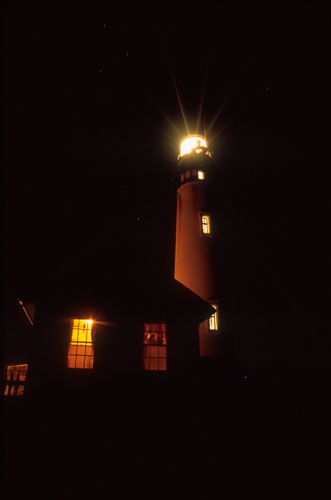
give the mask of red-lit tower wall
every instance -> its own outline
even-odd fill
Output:
[[[218,308],[215,317],[212,321],[207,320],[200,324],[199,335],[200,357],[217,356],[218,337],[221,330],[219,305],[214,257],[215,222],[210,189],[210,177],[212,160],[209,150],[199,145],[189,153],[179,158],[178,165],[180,171],[179,178],[179,186],[177,192],[176,241],[175,256],[175,279],[183,284],[202,298]]]

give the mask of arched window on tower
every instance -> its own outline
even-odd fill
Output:
[[[203,235],[210,235],[211,233],[210,220],[210,216],[207,214],[201,214],[201,230]]]

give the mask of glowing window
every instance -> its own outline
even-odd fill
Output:
[[[215,313],[210,316],[209,321],[209,330],[215,331],[218,330],[218,309],[217,305],[213,304],[211,304],[214,309],[215,309]]]
[[[210,216],[208,215],[202,215],[201,218],[201,225],[202,233],[205,234],[210,234]]]
[[[203,171],[199,170],[198,173],[198,178],[199,180],[203,180],[205,179],[205,175]]]
[[[18,396],[23,395],[27,373],[28,368],[28,364],[22,364],[18,365],[7,365],[6,376],[7,385],[5,386],[4,395],[16,395]]]
[[[71,334],[71,340],[69,345],[67,365],[69,368],[93,369],[94,353],[94,342],[92,336],[92,330],[93,320],[81,319],[74,319]]]
[[[144,332],[143,360],[144,368],[145,370],[162,371],[166,370],[166,322],[158,322],[156,323],[145,323]]]

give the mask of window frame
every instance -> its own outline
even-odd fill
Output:
[[[210,304],[215,310],[215,311],[208,319],[208,331],[211,332],[219,332],[219,307],[218,303],[212,302]],[[215,322],[214,323],[216,327],[214,329],[211,325],[211,322]]]
[[[210,214],[205,212],[201,212],[199,218],[200,216],[200,232],[203,237],[210,237],[212,236],[211,227],[211,218]],[[204,229],[204,225],[203,218],[207,218],[207,226],[208,232],[204,232],[203,227]]]
[[[75,370],[93,370],[94,366],[95,340],[95,322],[90,318],[88,319],[84,318],[72,318],[71,323],[70,338],[67,353],[67,368]],[[81,338],[85,335],[85,339]],[[83,326],[87,324],[87,327]]]
[[[142,356],[143,368],[145,372],[167,372],[167,323],[164,321],[151,321],[144,323],[143,345]],[[146,342],[147,338],[151,338],[150,335],[157,335],[157,341]],[[154,352],[158,355],[153,355]],[[165,355],[159,355],[163,353]]]
[[[6,365],[5,387],[3,392],[4,396],[22,396],[24,393],[24,389],[25,389],[28,370],[28,363],[21,364]]]

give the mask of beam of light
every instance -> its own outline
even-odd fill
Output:
[[[196,130],[198,134],[199,132],[200,124],[202,111],[205,93],[205,91],[208,73],[209,59],[209,57],[206,64],[206,68],[205,75],[202,88],[200,104],[198,114],[197,122],[197,126]],[[206,133],[204,133],[205,138],[206,137]]]
[[[186,130],[187,135],[189,135],[190,134],[189,129],[185,115],[185,114],[182,102],[179,93],[172,68],[169,57],[164,44],[162,42],[162,46],[169,66],[171,76],[175,90],[178,102],[181,112]]]
[[[171,120],[165,112],[161,109],[159,105],[156,101],[155,99],[152,99],[154,103],[158,110],[161,114],[166,120],[170,125],[174,131],[175,131],[177,135],[180,135],[180,131],[179,130]]]
[[[244,65],[239,75],[230,88],[230,89],[223,102],[222,102],[210,124],[208,125],[207,129],[207,133],[208,135],[215,123],[223,109],[225,105],[229,99],[232,93],[240,78],[242,73],[246,70],[250,63],[250,59],[248,59]]]
[[[199,132],[201,117],[203,104],[205,89],[205,85],[204,83],[202,90],[200,104],[198,114],[197,122],[197,126],[196,128],[197,132]]]
[[[240,111],[235,115],[211,136],[211,141],[213,142],[217,141],[217,137],[225,131],[238,117],[241,113]]]
[[[210,124],[208,125],[207,130],[207,135],[211,131],[215,123],[223,109],[226,103],[230,97],[233,91],[234,87],[238,80],[231,86],[230,91],[229,91],[223,102],[222,102]]]

